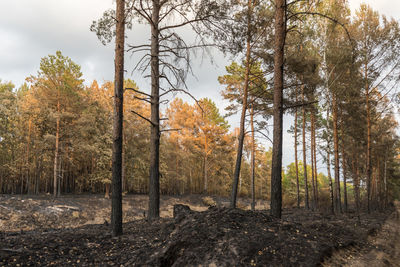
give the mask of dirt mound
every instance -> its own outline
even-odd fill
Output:
[[[319,264],[322,258],[331,253],[332,249],[353,244],[357,238],[354,232],[342,227],[319,222],[311,223],[292,222],[285,220],[278,220],[271,217],[265,212],[259,212],[245,211],[237,209],[219,208],[214,207],[205,212],[188,214],[187,217],[178,216],[174,230],[160,248],[152,254],[146,264],[153,266],[196,266],[201,265],[214,266],[291,266],[296,263],[301,266],[313,266]],[[139,261],[144,262],[144,256]]]

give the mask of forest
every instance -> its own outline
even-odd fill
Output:
[[[352,14],[347,0],[314,1],[258,0],[234,1],[218,0],[174,1],[116,0],[117,8],[105,11],[103,16],[88,26],[104,45],[115,45],[115,80],[101,82],[84,80],[80,65],[61,51],[42,57],[37,72],[26,78],[26,83],[18,88],[4,76],[0,82],[0,195],[51,195],[55,198],[83,194],[104,194],[106,199],[111,198],[111,220],[112,236],[122,235],[122,205],[124,197],[132,194],[149,195],[147,208],[144,214],[150,221],[159,218],[163,197],[198,195],[227,199],[230,208],[243,208],[238,198],[247,200],[253,212],[258,201],[267,201],[271,218],[285,218],[285,209],[300,208],[310,214],[353,214],[360,224],[360,216],[377,216],[388,211],[400,197],[400,146],[398,134],[398,105],[400,101],[400,27],[397,20],[382,15],[364,3]],[[212,56],[213,48],[222,51],[231,61],[218,81],[224,89],[219,93],[229,104],[223,111],[212,98],[197,98],[186,82],[188,75],[192,75],[193,58],[201,54]],[[130,44],[125,34],[134,30],[137,23],[147,25],[152,37],[144,44]],[[145,264],[165,266],[184,264],[166,252],[165,258]],[[132,71],[140,72],[148,81],[148,88],[141,88],[127,75]],[[283,125],[290,125],[289,133],[294,145],[291,151],[283,150]],[[294,162],[282,167],[282,156],[286,153],[294,153]],[[251,212],[252,223],[270,220]],[[123,63],[129,60],[134,60],[135,70],[126,70]],[[238,211],[224,211],[229,216],[244,216]],[[230,125],[229,120],[232,116],[239,119],[238,125]],[[190,31],[195,40],[186,40],[185,31]],[[366,228],[370,227],[371,220],[365,219]]]

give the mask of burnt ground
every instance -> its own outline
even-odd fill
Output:
[[[398,236],[399,222],[393,209],[382,213],[362,214],[360,220],[353,214],[335,216],[297,209],[284,210],[282,219],[278,220],[269,216],[269,211],[265,210],[254,211],[225,208],[226,202],[222,199],[216,199],[216,207],[207,207],[201,196],[169,197],[162,197],[161,220],[147,221],[144,216],[147,203],[147,196],[124,196],[124,236],[111,238],[109,222],[110,201],[98,196],[69,196],[56,199],[47,196],[35,197],[0,196],[0,265],[15,266],[157,266],[321,266],[362,266],[377,254],[382,260],[371,266],[395,265],[399,257],[399,250],[388,244],[387,237],[398,243]],[[180,203],[189,205],[193,211],[182,211],[173,219],[173,206]],[[248,208],[247,200],[242,200],[241,207]],[[258,208],[266,208],[266,203],[259,203]]]

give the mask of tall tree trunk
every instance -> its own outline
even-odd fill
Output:
[[[357,156],[353,150],[352,170],[353,174],[354,192],[354,196],[356,209],[356,213],[359,218],[360,206],[360,201],[359,182],[358,167]]]
[[[26,173],[26,177],[27,177],[26,181],[27,187],[27,194],[30,194],[31,192],[30,174],[29,158],[30,152],[30,142],[31,132],[32,120],[33,119],[29,118],[28,125],[28,133],[27,140],[26,157],[26,169],[27,167]]]
[[[254,108],[252,103],[251,108],[250,114],[251,116],[250,120],[251,126],[251,195],[252,199],[251,208],[254,212],[255,208],[255,151],[255,142],[254,123]]]
[[[340,109],[340,116],[341,140],[341,144],[342,160],[342,164],[343,182],[343,186],[344,206],[344,212],[346,212],[347,214],[348,209],[348,205],[347,186],[347,180],[346,163],[346,159],[344,145],[345,136],[344,129],[344,121],[342,109]]]
[[[343,181],[343,187],[344,205],[344,212],[346,212],[347,214],[348,208],[348,204],[347,187],[347,179],[346,164],[346,160],[343,142],[342,143],[342,163]]]
[[[207,159],[208,153],[208,148],[207,137],[205,133],[204,140],[205,141],[204,148],[204,168],[203,172],[204,180],[204,189],[203,191],[206,195],[208,191],[207,184],[208,186],[208,163]]]
[[[344,205],[344,212],[346,212],[346,214],[348,210],[348,206],[347,189],[347,182],[346,161],[344,145],[344,143],[343,122],[341,126],[342,130],[342,140],[341,144],[342,156],[342,163],[343,181],[343,187]]]
[[[286,0],[275,0],[276,7],[275,14],[275,31],[274,54],[274,95],[273,118],[274,122],[273,127],[273,143],[271,177],[271,215],[277,218],[281,218],[282,206],[282,155],[283,133],[282,129],[283,125],[283,98],[284,54],[284,50],[286,30],[286,23],[285,19],[286,11]]]
[[[371,127],[370,104],[369,105],[370,100],[368,80],[367,64],[365,64],[365,89],[366,93],[365,98],[366,104],[366,108],[367,130],[367,147],[366,164],[367,186],[367,210],[369,214],[370,212],[370,205],[371,185],[371,175],[372,171],[371,166],[371,149],[372,151],[371,144]]]
[[[124,61],[125,19],[125,0],[116,0],[116,30],[115,53],[115,77],[114,100],[113,140],[112,161],[112,200],[111,221],[112,235],[117,236],[122,235],[122,161],[123,139],[123,109]]]
[[[317,162],[316,158],[317,158],[316,139],[316,125],[315,118],[316,114],[315,113],[315,109],[313,109],[313,144],[313,157],[314,165],[313,163],[314,168],[314,172],[315,184],[315,196],[316,208],[318,208],[318,196],[319,198],[318,189],[318,175]]]
[[[313,195],[312,202],[312,209],[315,210],[316,208],[316,189],[315,184],[314,159],[314,117],[314,112],[312,109],[310,115],[311,123],[311,130],[310,128],[311,142],[310,152],[311,160],[311,164],[312,176],[311,174],[312,182],[312,191]]]
[[[334,191],[332,179],[331,173],[330,160],[330,151],[329,153],[330,147],[330,142],[328,142],[327,160],[327,171],[329,182],[330,191],[331,209],[331,213],[334,214]]]
[[[59,147],[59,143],[60,123],[60,101],[58,98],[57,106],[57,110],[56,129],[55,151],[54,160],[53,180],[53,196],[56,197],[57,197],[57,191],[58,171]]]
[[[250,62],[251,58],[251,32],[250,25],[251,27],[252,6],[252,0],[248,0],[247,28],[246,53],[246,63],[245,78],[243,92],[243,99],[240,123],[240,127],[238,141],[237,152],[237,156],[235,165],[233,181],[232,188],[230,206],[231,208],[235,208],[236,206],[237,195],[241,165],[243,149],[244,138],[245,134],[245,121],[247,104],[250,68],[251,64]]]
[[[296,107],[295,111],[294,128],[294,142],[295,158],[295,162],[296,180],[297,206],[299,209],[300,207],[300,192],[299,177],[298,158],[298,153],[297,149],[298,141],[297,125],[298,115],[298,111]],[[296,87],[296,92],[295,90],[296,98],[296,103],[298,100],[298,87]]]
[[[381,160],[377,159],[376,176],[375,184],[376,190],[376,197],[375,201],[376,203],[376,207],[378,207],[379,208],[381,203],[380,199],[380,195],[381,189],[380,191],[381,184],[380,180],[381,180],[380,176],[381,172],[381,166],[380,161]]]
[[[333,128],[334,150],[334,154],[335,162],[334,167],[335,189],[336,211],[340,212],[341,214],[342,210],[341,204],[340,183],[340,177],[339,156],[339,150],[338,129],[338,109],[336,97],[334,93],[332,93],[332,102]]]
[[[385,154],[384,170],[384,207],[386,210],[388,203],[388,199],[387,182],[387,157]]]
[[[309,209],[309,200],[308,185],[307,168],[307,164],[306,145],[306,113],[305,106],[303,106],[302,109],[302,136],[303,156],[303,173],[304,177],[305,195],[305,205],[306,209]],[[303,104],[305,100],[304,85],[302,85],[302,102]]]
[[[63,180],[62,179],[63,175],[62,170],[62,157],[60,157],[58,161],[59,162],[58,171],[57,188],[57,197],[60,197],[61,195],[61,184]]]
[[[122,162],[121,179],[121,192],[125,192],[126,190],[126,166],[125,162],[126,154],[126,142],[124,132],[122,132],[122,146],[123,144],[122,153]],[[123,124],[123,128],[125,128],[124,122]]]
[[[159,31],[160,9],[160,0],[153,0],[151,32],[151,114],[150,159],[150,169],[149,192],[149,202],[148,219],[154,219],[159,217],[160,196],[159,175],[159,156],[160,136],[159,101],[160,98],[159,93],[160,79],[159,68]]]

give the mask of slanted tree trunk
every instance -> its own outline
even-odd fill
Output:
[[[297,192],[296,190],[297,196],[297,207],[300,208],[300,194],[299,177],[298,158],[298,153],[297,149],[298,141],[297,142],[298,136],[297,129],[298,111],[296,107],[295,111],[294,128],[294,143],[295,157],[295,161],[296,179],[296,186]],[[298,87],[296,87],[296,92],[295,90],[296,98],[296,103],[298,100]]]
[[[285,19],[286,13],[286,0],[275,0],[276,7],[275,14],[275,31],[274,54],[274,79],[273,122],[274,120],[273,129],[273,144],[272,157],[271,180],[271,215],[277,218],[281,218],[282,206],[282,147],[283,141],[282,137],[283,131],[282,132],[283,122],[283,98],[284,54],[284,50],[286,31],[286,23]]]
[[[116,0],[116,30],[115,53],[115,77],[114,100],[113,140],[112,161],[112,200],[111,221],[112,235],[117,236],[122,235],[122,161],[123,139],[123,94],[124,90],[123,86],[124,78],[124,47],[125,33],[124,35],[125,27],[125,0]]]
[[[306,145],[306,113],[305,106],[303,106],[302,109],[302,136],[303,156],[303,173],[304,177],[305,195],[305,208],[309,210],[309,198],[308,187],[307,168],[307,164]],[[302,102],[304,103],[305,100],[304,85],[302,85]]]
[[[159,36],[160,4],[160,0],[153,0],[151,31],[151,105],[151,123],[150,146],[150,168],[149,191],[149,202],[148,219],[154,219],[159,217],[160,194],[159,181],[159,156],[160,136],[159,101],[160,97],[159,92],[160,82],[159,59]]]
[[[247,106],[248,96],[249,76],[250,72],[251,50],[251,32],[250,25],[251,27],[252,5],[252,0],[248,0],[247,28],[246,53],[246,63],[245,78],[243,92],[242,107],[240,123],[239,135],[238,139],[237,156],[235,166],[234,173],[231,196],[230,207],[235,209],[236,205],[237,195],[241,165],[243,149],[244,138],[245,134],[245,121]]]

